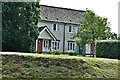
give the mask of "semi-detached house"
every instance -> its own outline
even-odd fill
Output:
[[[82,14],[86,11],[78,10],[70,9],[66,8],[56,7],[44,5],[40,5],[40,18],[41,18],[39,22],[38,21],[38,26],[39,34],[38,38],[35,42],[35,51],[38,52],[46,52],[50,51],[59,50],[66,53],[70,50],[74,50],[76,53],[80,53],[80,48],[81,50],[80,46],[75,43],[76,40],[78,40],[78,38],[72,39],[70,35],[73,33],[76,33],[78,28],[80,24],[81,18],[82,20]],[[86,45],[86,53],[90,53],[91,52],[90,47],[90,45]]]

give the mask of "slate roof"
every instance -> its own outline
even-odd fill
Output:
[[[61,22],[66,23],[79,24],[81,19],[82,19],[82,14],[86,11],[78,10],[70,9],[66,8],[56,7],[44,5],[40,5],[40,13],[41,17],[40,15],[42,21],[43,20],[48,21]]]

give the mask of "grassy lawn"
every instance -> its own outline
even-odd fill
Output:
[[[86,57],[71,56],[65,55],[57,55],[39,54],[24,53],[6,52],[1,52],[2,58],[2,75],[3,79],[8,78],[28,78],[32,79],[33,78],[43,78],[47,79],[58,78],[68,78],[68,80],[71,78],[118,78],[118,66],[119,60],[115,59],[98,58]]]

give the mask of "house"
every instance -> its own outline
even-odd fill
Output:
[[[80,46],[75,43],[76,40],[78,40],[78,38],[72,39],[70,35],[73,33],[76,33],[79,26],[80,22],[82,18],[82,14],[86,11],[78,10],[70,9],[66,8],[56,7],[44,5],[40,5],[40,16],[41,18],[39,22],[38,21],[38,26],[39,34],[38,38],[35,42],[35,51],[38,52],[46,52],[50,51],[59,50],[66,53],[70,50],[74,50],[76,53],[80,53]],[[90,51],[90,46],[88,43],[86,46],[86,53],[90,53],[91,49]]]

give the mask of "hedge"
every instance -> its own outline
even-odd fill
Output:
[[[116,40],[103,40],[101,41],[97,41],[96,44],[96,57],[108,58],[119,59],[120,59],[119,55],[120,57],[120,41]]]

